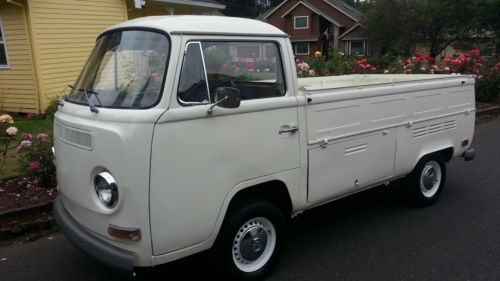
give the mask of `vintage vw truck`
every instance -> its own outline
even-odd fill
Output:
[[[57,177],[60,193],[54,207],[58,225],[69,240],[99,261],[122,272],[133,272],[135,267],[153,267],[209,249],[216,256],[212,260],[226,273],[237,279],[250,280],[262,278],[275,264],[284,245],[287,220],[308,209],[404,177],[403,187],[415,203],[428,206],[440,196],[446,179],[446,163],[455,157],[474,158],[474,150],[470,147],[474,131],[475,111],[474,78],[458,75],[354,75],[297,79],[294,57],[288,35],[268,24],[248,19],[208,16],[166,16],[136,19],[111,27],[98,36],[96,45],[69,95],[60,103],[54,126]]]

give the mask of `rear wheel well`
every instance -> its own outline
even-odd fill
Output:
[[[238,192],[232,199],[229,205],[228,209],[228,213],[240,203],[245,200],[249,198],[258,199],[266,201],[277,207],[283,214],[285,218],[289,218],[291,216],[292,208],[292,204],[290,196],[287,188],[285,184],[281,181],[276,180],[249,187],[244,189]]]
[[[446,162],[448,162],[452,159],[453,155],[453,147],[450,147],[439,151],[438,153],[440,153],[443,158]]]

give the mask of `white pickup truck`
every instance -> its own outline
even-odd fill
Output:
[[[446,179],[446,163],[454,157],[475,158],[471,146],[475,117],[474,78],[458,75],[356,75],[297,79],[294,56],[287,34],[263,22],[238,18],[199,16],[167,16],[136,19],[109,28],[100,35],[84,69],[66,99],[60,102],[54,125],[57,177],[60,193],[54,207],[57,223],[70,241],[96,259],[120,271],[133,272],[135,267],[152,267],[182,258],[211,248],[217,268],[237,279],[252,280],[262,278],[275,264],[284,245],[287,220],[308,209],[360,191],[404,177],[404,188],[416,204],[425,205],[433,203],[440,195]]]

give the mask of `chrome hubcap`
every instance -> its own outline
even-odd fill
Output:
[[[429,161],[424,167],[421,174],[420,181],[420,189],[423,195],[427,197],[431,197],[435,195],[439,188],[441,181],[441,168],[439,164],[435,161]]]
[[[240,243],[240,252],[243,258],[248,261],[252,261],[257,260],[260,256],[267,243],[267,234],[264,228],[259,225],[251,228],[244,233]]]
[[[268,262],[274,251],[276,240],[276,232],[272,223],[264,217],[259,217],[247,221],[238,231],[233,240],[233,249],[232,247],[233,260],[238,268],[245,272],[252,272],[257,270],[264,266]]]

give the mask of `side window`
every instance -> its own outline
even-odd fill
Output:
[[[207,69],[207,74],[210,92],[213,97],[216,87],[232,87],[238,89],[243,100],[277,97],[285,95],[285,84],[280,54],[276,44],[267,42],[202,42],[202,47]]]
[[[204,41],[200,42],[190,42],[187,48],[182,68],[178,96],[181,104],[188,105],[209,103],[214,101],[215,89],[222,87],[231,87],[240,90],[241,100],[248,100],[284,96],[286,92],[283,70],[280,54],[277,44],[272,42],[240,42],[218,41]],[[206,87],[208,81],[208,91]]]
[[[206,75],[202,54],[199,42],[189,42],[186,49],[180,77],[178,93],[178,98],[181,104],[186,105],[206,104],[210,102],[210,97],[208,94]]]

